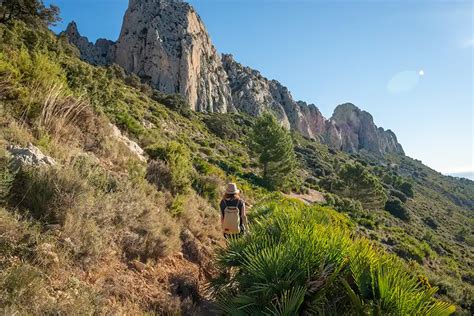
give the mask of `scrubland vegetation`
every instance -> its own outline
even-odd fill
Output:
[[[457,314],[472,314],[473,280],[472,271],[474,182],[442,176],[413,159],[400,156],[373,157],[369,153],[349,154],[331,149],[317,141],[287,132],[270,122],[271,116],[259,120],[242,114],[209,114],[192,112],[180,96],[160,93],[116,66],[94,67],[79,60],[77,50],[42,26],[20,16],[0,23],[0,308],[4,314],[82,314],[105,313],[134,314],[183,314],[220,312],[289,314],[306,313],[346,314],[443,315],[454,310],[448,302],[455,304]],[[255,206],[249,211],[251,223],[250,234],[227,245],[220,234],[217,205],[226,181],[237,181],[248,204]],[[10,144],[26,147],[30,142],[57,163],[48,167],[18,166],[6,149]],[[326,202],[318,206],[307,206],[295,201],[282,199],[277,189],[303,193],[313,189],[324,193]],[[144,148],[148,161],[144,161],[114,134],[110,124],[116,125],[124,134]],[[271,155],[255,135],[262,131],[277,131],[280,136],[271,143],[279,150]],[[285,157],[284,165],[275,157]]]
[[[309,207],[298,201],[279,201],[260,204],[254,211],[252,231],[242,239],[232,240],[229,245],[220,252],[217,259],[220,270],[227,271],[213,281],[212,287],[219,305],[226,314],[246,314],[296,315],[300,314],[363,315],[448,315],[454,311],[454,307],[447,303],[435,301],[432,296],[436,291],[426,280],[422,280],[409,272],[402,260],[377,248],[365,238],[351,237],[348,218],[328,208],[318,207]]]

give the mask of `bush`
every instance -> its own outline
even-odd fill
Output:
[[[14,182],[16,173],[17,171],[13,164],[13,162],[10,157],[6,156],[0,156],[0,204],[4,204],[6,202]]]
[[[362,211],[363,209],[361,202],[348,198],[341,197],[335,194],[327,193],[323,195],[327,203],[325,205],[329,206],[339,211],[348,212],[355,212]]]
[[[193,182],[193,187],[199,195],[203,197],[213,204],[217,203],[221,195],[221,191],[224,184],[222,180],[215,176],[198,176]]]
[[[404,182],[400,185],[399,190],[402,192],[408,197],[413,198],[414,196],[413,185],[411,183],[407,182]]]
[[[75,207],[86,194],[88,189],[83,179],[73,170],[56,168],[32,168],[21,171],[18,175],[12,191],[13,197],[13,202],[19,207],[28,211],[34,218],[43,220],[48,223],[63,223],[67,211]]]
[[[171,190],[171,172],[169,168],[164,161],[158,160],[153,160],[148,163],[146,178],[148,181],[156,186],[158,190]]]
[[[424,218],[423,217],[423,222],[431,228],[433,229],[437,229],[438,227],[438,223],[433,217],[429,216]]]
[[[154,184],[160,189],[164,188],[172,192],[173,194],[184,193],[187,189],[191,182],[191,176],[193,172],[191,161],[191,155],[187,147],[176,142],[169,142],[164,148],[158,145],[154,145],[146,148],[146,151],[151,157],[161,159],[150,162],[147,171],[147,179]]]
[[[434,299],[436,288],[425,288],[419,281],[397,257],[385,253],[377,249],[366,239],[352,239],[344,225],[344,221],[339,214],[326,208],[316,207],[305,207],[298,203],[281,201],[257,206],[254,212],[257,219],[251,227],[250,233],[240,239],[230,240],[227,248],[222,249],[217,258],[217,265],[221,271],[226,271],[213,281],[211,286],[218,305],[225,315],[237,310],[243,314],[269,314],[282,315],[329,314],[340,315],[344,314],[423,315],[448,315],[454,312],[454,306]]]
[[[221,169],[212,164],[209,163],[205,160],[199,157],[196,157],[193,162],[194,167],[200,174],[208,176],[215,176],[220,178],[224,178],[226,176],[225,172]]]
[[[417,242],[413,243],[402,242],[394,247],[393,250],[399,257],[409,260],[414,260],[419,263],[422,263],[425,256],[422,250],[418,247],[416,246]]]
[[[161,92],[155,90],[152,95],[152,99],[164,105],[169,108],[182,114],[187,114],[190,110],[190,106],[182,95],[178,94],[165,94]]]
[[[239,139],[241,135],[238,127],[230,114],[213,113],[204,119],[204,121],[209,130],[217,136],[226,139]]]
[[[392,214],[392,215],[401,219],[405,221],[407,221],[410,219],[410,215],[408,209],[405,208],[399,198],[393,197],[391,197],[385,204],[385,210]]]
[[[13,310],[17,309],[24,310],[27,305],[34,304],[29,308],[38,312],[44,309],[44,307],[51,304],[51,300],[48,300],[48,295],[46,287],[46,283],[42,276],[42,273],[36,268],[27,264],[21,264],[23,265],[13,266],[0,274],[0,307],[3,308],[8,307]]]
[[[342,188],[336,188],[337,192],[347,197],[358,200],[367,208],[374,209],[381,208],[387,199],[385,191],[380,181],[377,177],[370,173],[368,169],[360,163],[356,162],[357,163],[347,163],[342,166],[339,172],[339,176],[343,183]]]
[[[403,192],[393,189],[391,190],[390,191],[390,196],[393,196],[399,199],[404,203],[407,201],[407,197]]]

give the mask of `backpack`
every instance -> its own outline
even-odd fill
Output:
[[[240,211],[238,207],[238,202],[236,206],[227,206],[227,203],[224,212],[224,218],[222,223],[222,227],[224,231],[224,233],[229,234],[237,234],[241,232],[240,225]]]

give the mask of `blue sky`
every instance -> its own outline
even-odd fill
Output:
[[[372,114],[377,125],[394,131],[409,156],[419,159],[432,168],[445,173],[473,171],[473,37],[473,5],[471,1],[401,1],[233,0],[190,0],[205,23],[218,52],[232,53],[237,61],[256,69],[270,79],[276,79],[289,88],[295,98],[316,104],[326,117],[330,117],[335,105],[346,102],[351,102]],[[71,19],[76,21],[80,32],[91,40],[99,38],[117,39],[128,0],[48,0],[44,3],[56,3],[61,9],[63,20],[54,30],[61,31]]]

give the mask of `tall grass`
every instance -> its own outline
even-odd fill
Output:
[[[68,125],[76,123],[79,118],[81,113],[88,107],[88,103],[79,98],[77,98],[66,92],[66,91],[62,85],[53,84],[50,87],[44,99],[39,117],[39,126],[42,127],[52,135],[59,135],[63,129]]]
[[[401,260],[376,248],[365,238],[353,238],[344,217],[330,209],[321,207],[308,207],[294,201],[267,202],[256,209],[250,233],[243,238],[230,241],[227,248],[221,250],[217,257],[217,263],[223,273],[211,283],[210,288],[223,313],[237,315],[243,314],[292,315],[298,314],[377,315],[447,315],[454,312],[454,307],[449,304],[435,300],[433,296],[437,289],[428,287],[420,283],[417,277],[409,272]]]

